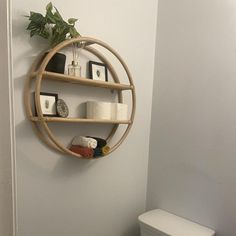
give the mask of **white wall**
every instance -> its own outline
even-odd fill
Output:
[[[151,133],[148,193],[148,209],[159,207],[216,229],[218,236],[234,236],[236,231],[236,170],[236,147],[235,143],[236,131],[236,52],[236,2],[231,0],[160,0],[158,8],[158,19],[156,63],[157,67],[155,76]]]
[[[9,44],[9,30],[8,26],[9,14],[9,10],[7,1],[0,1],[0,23],[1,27],[0,40],[0,63],[1,79],[0,92],[1,96],[0,103],[1,110],[0,123],[0,236],[13,236],[13,219],[12,188],[12,181],[11,158],[11,146],[10,109],[9,92],[10,94],[9,83],[10,73],[9,52],[8,48]]]
[[[17,149],[16,153],[18,209],[18,236],[50,236],[54,235],[61,236],[74,236],[78,235],[85,236],[125,236],[138,235],[137,216],[145,210],[146,194],[146,185],[151,111],[153,71],[154,67],[155,40],[157,1],[131,0],[132,1],[109,0],[69,1],[57,0],[53,2],[65,18],[74,17],[79,18],[78,28],[83,35],[96,37],[108,43],[119,52],[127,63],[133,76],[137,91],[137,109],[135,121],[130,134],[121,147],[107,158],[92,161],[80,160],[63,156],[52,151],[40,142],[34,133],[30,124],[25,115],[22,101],[24,84],[28,70],[37,53],[44,49],[45,45],[41,40],[31,39],[25,29],[28,22],[23,16],[31,10],[43,12],[48,1],[13,0],[13,56],[15,95],[16,139]],[[73,130],[73,126],[67,125],[68,129],[58,124],[55,128],[63,131],[59,134],[66,139]],[[74,96],[85,92],[81,88],[72,86],[71,90]],[[104,127],[93,126],[100,132]],[[57,91],[52,83],[49,89]]]

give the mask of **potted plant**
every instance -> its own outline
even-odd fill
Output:
[[[50,48],[54,47],[58,44],[67,39],[68,39],[80,36],[79,32],[76,30],[75,25],[77,19],[73,18],[68,19],[67,23],[63,18],[55,6],[53,6],[51,2],[47,4],[45,16],[40,13],[34,12],[31,11],[29,16],[27,16],[30,22],[26,29],[30,32],[31,37],[35,36],[39,36],[49,41]],[[45,70],[60,73],[64,73],[66,56],[61,53],[56,53],[49,62]],[[75,45],[72,46],[75,48]]]

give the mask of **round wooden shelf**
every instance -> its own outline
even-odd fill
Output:
[[[135,111],[136,103],[135,87],[131,75],[127,66],[118,53],[107,44],[99,40],[88,37],[78,37],[62,42],[48,52],[46,56],[42,59],[42,54],[39,58],[32,66],[26,81],[24,93],[24,100],[26,113],[28,118],[32,123],[35,130],[40,139],[50,147],[65,154],[68,154],[78,158],[87,158],[71,151],[59,142],[57,138],[47,124],[48,122],[79,123],[111,124],[113,124],[113,128],[106,139],[108,143],[114,135],[119,125],[123,124],[127,125],[121,137],[110,149],[109,153],[103,156],[105,156],[111,153],[120,146],[128,134],[133,123]],[[43,116],[40,101],[41,84],[44,79],[68,83],[73,83],[85,86],[91,86],[117,90],[119,103],[123,103],[122,90],[128,90],[131,92],[132,108],[129,120],[105,120],[89,119],[71,118],[49,117]],[[73,43],[77,43],[79,45],[83,45],[83,49],[93,54],[106,65],[115,83],[109,82],[104,82],[82,78],[56,73],[46,71],[45,69],[48,63],[54,54]],[[96,44],[99,45],[107,50],[116,57],[122,66],[128,78],[129,84],[121,84],[117,74],[111,63],[107,60],[105,56],[96,49],[91,46]],[[35,105],[37,113],[37,116],[33,116],[31,96],[31,88],[33,79],[35,82]],[[41,60],[40,66],[37,63]]]

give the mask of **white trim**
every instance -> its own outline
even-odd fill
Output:
[[[7,49],[8,53],[7,60],[8,74],[8,78],[9,102],[10,124],[11,146],[11,161],[12,183],[12,198],[13,228],[13,236],[17,236],[18,235],[17,218],[17,190],[16,185],[17,187],[16,168],[16,155],[15,122],[14,101],[14,85],[13,81],[12,54],[12,4],[11,0],[6,0],[7,23]]]
[[[4,76],[3,87],[2,93],[3,92],[2,96],[9,96],[4,106],[6,106],[6,115],[8,115],[9,120],[6,121],[7,126],[6,129],[7,133],[6,137],[9,137],[10,149],[8,149],[8,145],[4,150],[4,154],[9,156],[9,162],[2,168],[10,168],[12,172],[6,172],[6,175],[4,177],[6,182],[11,179],[11,192],[9,197],[8,194],[10,193],[6,193],[9,200],[11,200],[9,207],[12,211],[11,218],[5,220],[9,221],[9,228],[5,228],[7,232],[14,236],[17,236],[17,226],[16,228],[17,223],[16,216],[17,216],[16,211],[16,190],[15,157],[15,143],[14,120],[14,104],[13,93],[14,93],[12,77],[12,47],[11,39],[12,41],[11,24],[11,0],[1,0],[0,5],[1,15],[0,13],[1,30],[2,34],[0,35],[1,39],[1,43],[2,57],[3,60],[1,66],[1,72]],[[5,126],[5,122],[0,125]],[[8,183],[6,186],[9,187]],[[3,228],[3,233],[5,230]]]

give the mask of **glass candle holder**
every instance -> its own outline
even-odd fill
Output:
[[[71,64],[68,65],[68,75],[74,76],[81,77],[81,67],[78,63],[78,62],[73,60]]]

